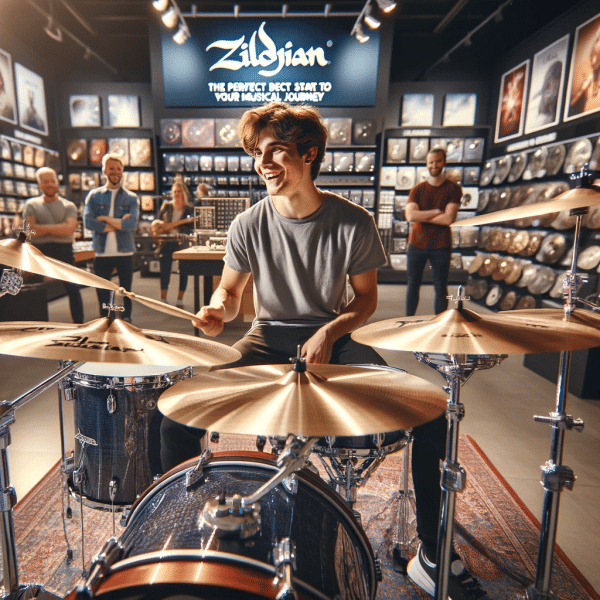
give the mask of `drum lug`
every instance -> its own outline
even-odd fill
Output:
[[[292,570],[296,571],[296,549],[294,541],[290,538],[286,537],[276,541],[273,554],[274,562],[277,571],[277,579],[279,582],[279,589],[275,600],[297,600],[297,594],[292,585]]]
[[[375,572],[376,578],[379,583],[383,580],[383,573],[382,562],[378,555],[376,553],[374,557]]]
[[[210,435],[210,442],[215,443],[219,443],[219,432],[211,432]]]
[[[69,382],[64,381],[60,384],[62,389],[63,395],[63,399],[66,401],[74,401],[76,398],[76,388]]]
[[[212,459],[212,453],[210,449],[206,449],[200,457],[198,462],[195,467],[187,471],[185,479],[186,490],[188,493],[199,483],[204,479],[203,467]]]
[[[296,495],[298,490],[298,479],[296,473],[295,473],[290,476],[286,478],[282,481],[282,484],[286,490],[289,494]]]
[[[76,593],[76,598],[92,598],[94,595],[101,580],[109,573],[111,566],[121,558],[124,549],[115,537],[111,537],[106,543],[100,552],[93,560],[90,570],[90,574],[83,585],[78,587]]]
[[[115,396],[113,395],[111,390],[107,398],[107,410],[109,414],[113,414],[115,413],[117,409],[117,405]]]
[[[128,518],[131,510],[131,507],[125,507],[123,510],[120,521],[120,524],[122,527],[126,527]]]

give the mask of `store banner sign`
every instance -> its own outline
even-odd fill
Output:
[[[168,32],[163,32],[161,40],[164,103],[166,107],[245,107],[272,101],[341,107],[352,106],[374,106],[376,98],[380,45],[379,31],[369,31],[370,40],[362,45],[350,33],[355,19],[302,18],[268,19],[243,18],[239,19],[187,19],[191,37],[182,45],[175,44]]]

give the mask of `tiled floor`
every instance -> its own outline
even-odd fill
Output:
[[[533,415],[547,415],[555,409],[555,384],[523,367],[523,356],[515,354],[494,368],[475,372],[461,389],[460,398],[465,405],[466,415],[460,425],[460,432],[471,435],[537,518],[541,519],[544,491],[540,483],[540,466],[550,458],[551,426],[534,422]],[[566,433],[563,463],[572,468],[577,477],[573,491],[565,490],[561,495],[557,542],[596,589],[600,591],[600,400],[582,400],[568,394],[567,412],[584,420],[585,427],[582,433],[571,431]],[[57,392],[53,386],[16,411],[9,449],[10,479],[20,498],[36,483],[61,456],[61,439],[59,425]],[[58,366],[54,361],[0,356],[2,363],[2,399],[10,401],[27,392],[43,380],[56,372]],[[191,323],[134,303],[133,322],[137,327],[192,334]],[[379,307],[371,322],[403,315],[404,285],[380,284]],[[442,377],[430,367],[417,361],[411,352],[382,352],[389,364],[406,369],[409,373],[442,385]],[[133,292],[157,299],[159,286],[157,278],[140,278],[139,273],[135,275]],[[49,308],[51,321],[70,322],[67,299],[52,301]],[[83,289],[86,321],[91,321],[98,316],[95,290]],[[243,335],[246,324],[231,324],[218,340],[229,345]],[[423,286],[419,314],[432,314],[431,286]],[[73,422],[71,405],[67,403],[65,410],[66,445],[72,448]],[[186,308],[193,309],[191,288],[186,297]],[[176,275],[171,281],[171,300],[175,298]],[[478,312],[486,312],[483,307],[466,304]]]

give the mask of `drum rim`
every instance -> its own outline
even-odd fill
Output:
[[[178,382],[180,378],[186,379],[193,376],[193,367],[189,365],[180,369],[173,369],[160,373],[141,375],[104,375],[92,373],[87,373],[76,369],[66,376],[74,387],[78,386],[93,389],[127,389],[136,386],[151,386],[157,389],[157,384],[162,383],[168,383],[168,379],[174,379]]]
[[[332,506],[338,509],[345,518],[347,526],[352,529],[357,539],[362,543],[367,559],[370,578],[371,598],[375,597],[377,586],[376,561],[375,553],[366,533],[351,510],[340,495],[333,491],[320,476],[306,469],[294,473],[307,485],[315,491],[322,494]],[[260,467],[274,471],[278,470],[275,460],[268,453],[260,452],[238,450],[240,451],[222,451],[213,453],[210,462],[203,466],[203,470],[224,465],[233,466]],[[195,467],[198,462],[199,457],[188,460],[174,467],[151,484],[136,500],[132,506],[126,520],[126,529],[133,522],[134,516],[144,508],[153,498],[158,490],[183,477],[185,472]]]

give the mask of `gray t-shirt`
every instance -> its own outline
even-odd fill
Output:
[[[63,223],[68,218],[72,218],[77,219],[77,208],[74,203],[60,196],[57,199],[50,202],[46,202],[43,196],[31,198],[25,202],[23,213],[23,219],[34,217],[37,223],[46,225]],[[75,235],[66,236],[42,235],[31,236],[31,242],[35,245],[39,245],[47,243],[62,243],[72,245]]]
[[[251,272],[254,279],[255,324],[288,325],[319,325],[335,319],[347,303],[347,275],[363,274],[385,264],[385,254],[372,215],[364,209],[337,195],[327,193],[323,205],[314,213],[305,219],[288,219],[278,213],[270,197],[265,198],[235,218],[229,230],[224,262],[233,270],[246,273]]]

